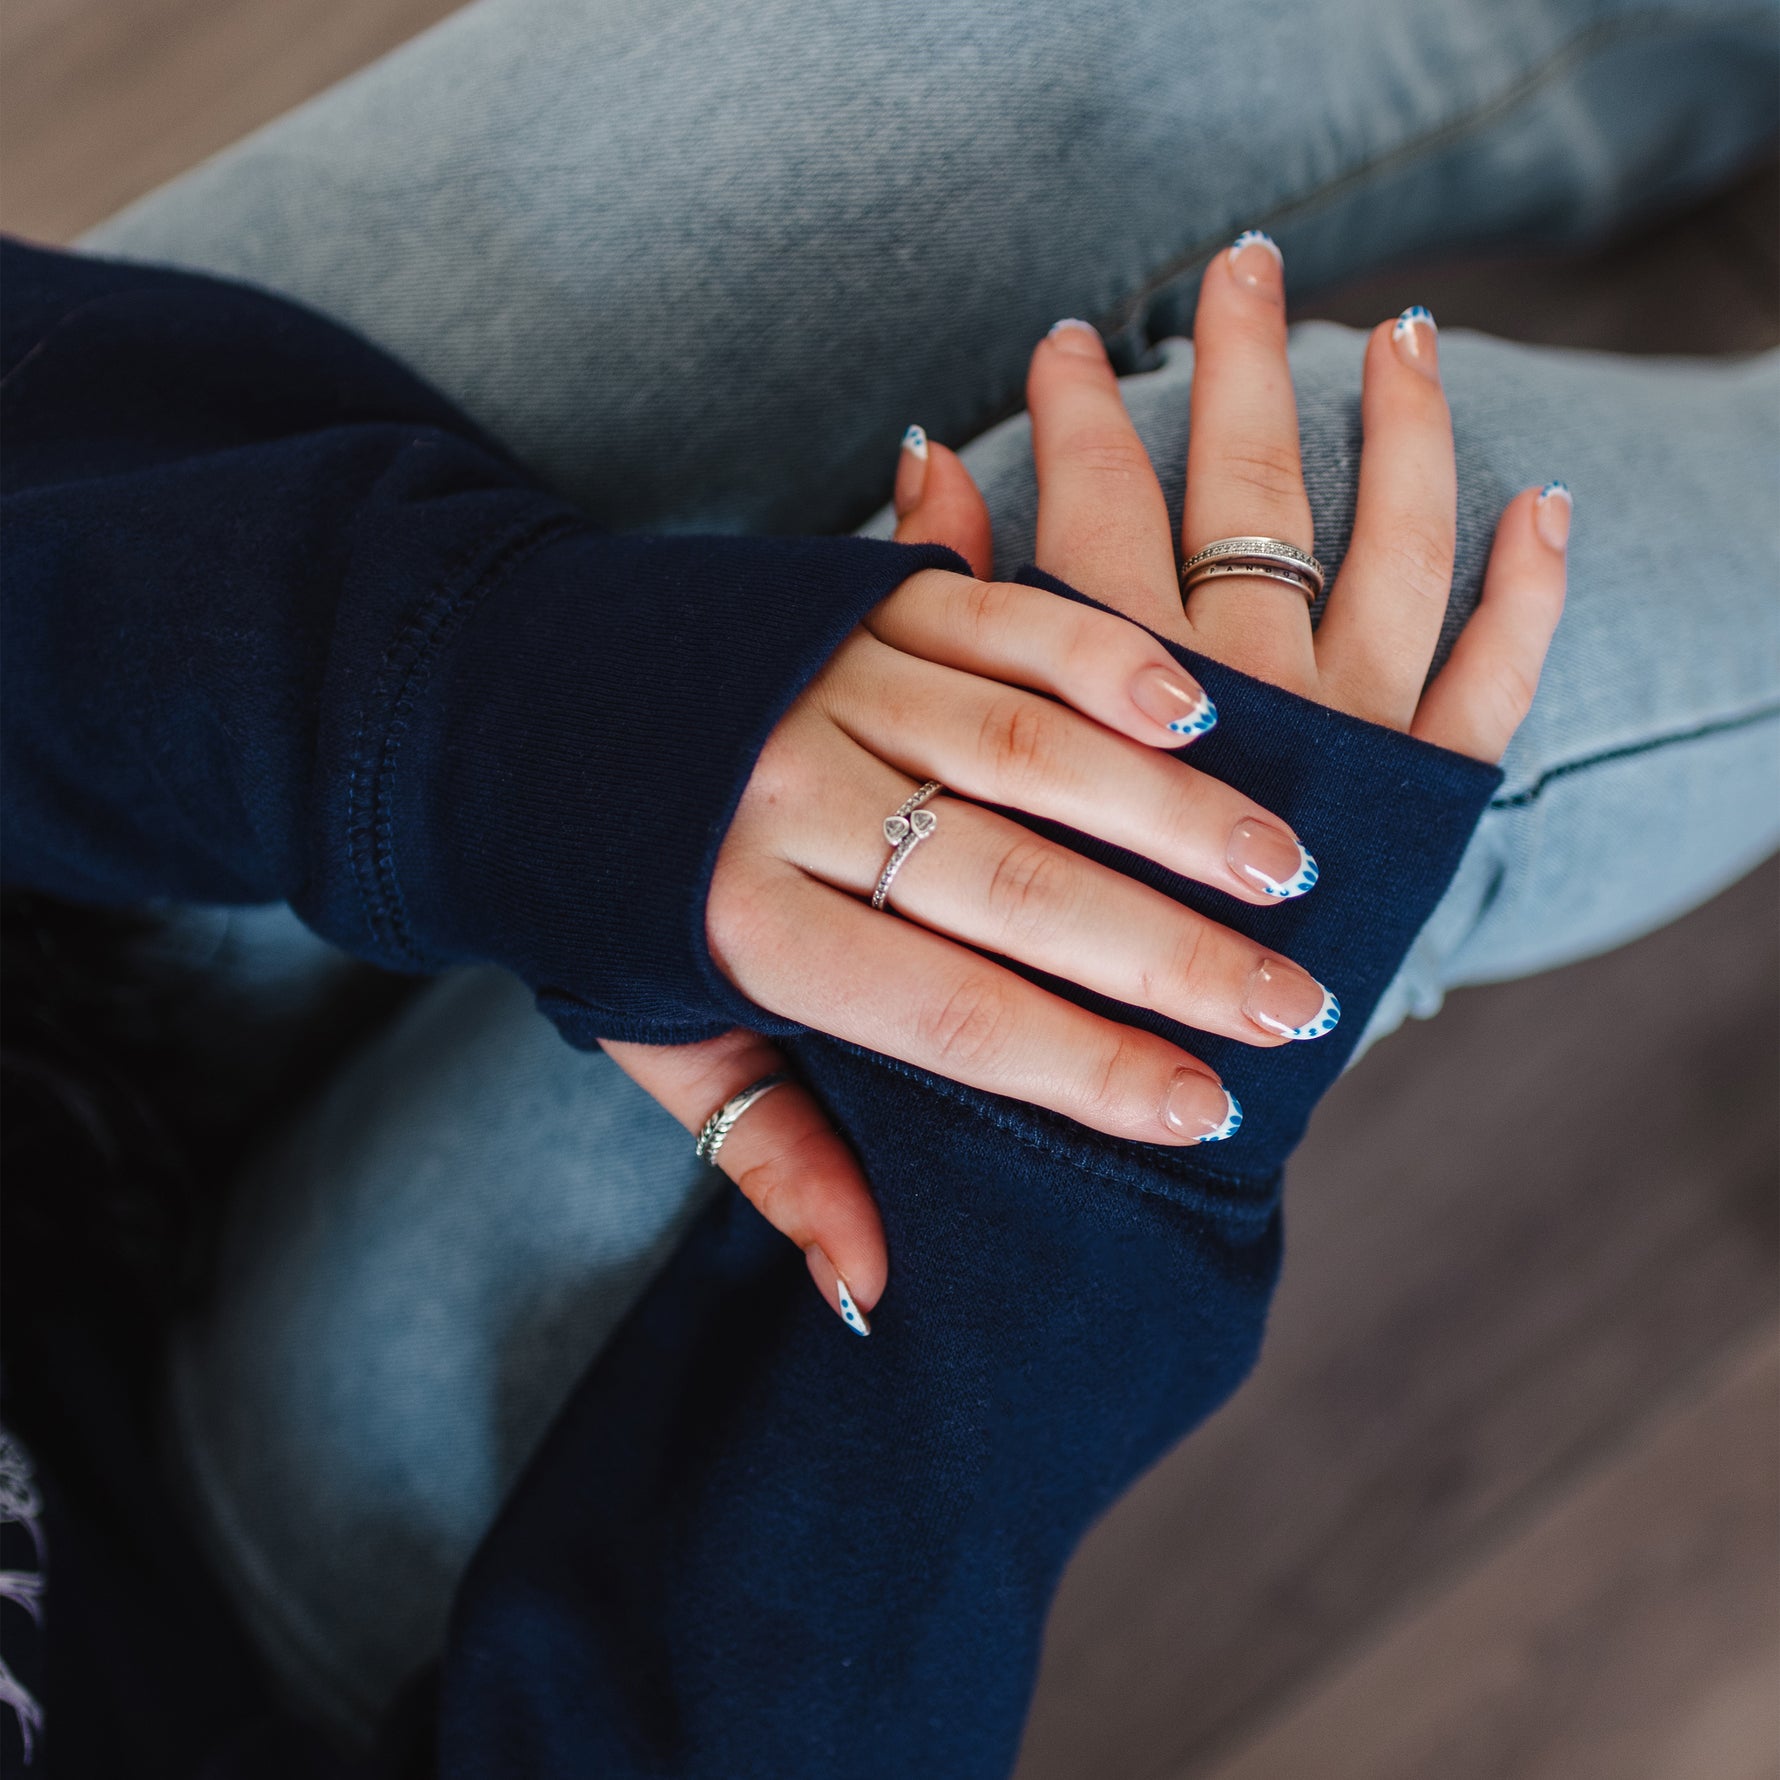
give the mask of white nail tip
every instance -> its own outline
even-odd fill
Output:
[[[1099,331],[1092,323],[1076,318],[1066,318],[1058,320],[1048,331],[1047,337],[1054,337],[1063,332],[1073,330],[1084,332],[1099,340],[1100,336]]]
[[[1228,1090],[1224,1090],[1227,1103],[1227,1115],[1220,1125],[1197,1140],[1199,1144],[1223,1141],[1235,1135],[1242,1125],[1244,1116],[1240,1104]]]
[[[1543,503],[1553,498],[1559,498],[1573,505],[1573,497],[1566,484],[1561,481],[1551,481],[1542,487],[1537,498],[1539,502]]]
[[[1243,232],[1237,237],[1228,250],[1229,257],[1232,261],[1245,249],[1252,246],[1262,246],[1271,252],[1279,263],[1283,267],[1283,254],[1272,238],[1262,231],[1250,229]]]
[[[1299,1041],[1317,1038],[1334,1029],[1341,1017],[1340,1003],[1332,993],[1325,990],[1322,1006],[1309,1022],[1297,1027],[1291,1027],[1262,1015],[1256,1015],[1257,1022],[1270,1031],[1289,1040]]]
[[[1437,324],[1430,310],[1420,304],[1414,305],[1402,312],[1393,327],[1393,338],[1400,340],[1419,324],[1425,326],[1432,332],[1438,332]]]
[[[1209,731],[1217,722],[1217,709],[1209,698],[1203,696],[1192,711],[1169,722],[1167,727],[1171,732],[1184,737],[1193,737]]]
[[[1267,878],[1259,872],[1252,873],[1265,895],[1278,899],[1291,899],[1304,894],[1315,885],[1320,874],[1317,861],[1300,846],[1301,864],[1299,870],[1288,880],[1280,881]]]
[[[837,1294],[842,1319],[853,1332],[863,1337],[868,1336],[871,1331],[869,1321],[855,1303],[844,1280],[837,1275]]]
[[[910,424],[901,440],[901,449],[908,452],[918,460],[926,461],[929,455],[928,439],[923,428],[917,424]]]

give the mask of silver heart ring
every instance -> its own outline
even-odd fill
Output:
[[[938,781],[929,781],[917,789],[882,825],[883,836],[892,848],[871,897],[871,907],[879,911],[885,907],[893,879],[910,853],[933,832],[937,824],[937,812],[921,807],[944,788]]]

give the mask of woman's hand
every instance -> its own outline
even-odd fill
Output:
[[[1315,873],[1293,835],[1247,800],[1159,752],[1206,722],[1201,693],[1142,631],[1042,592],[929,572],[915,577],[874,612],[773,733],[726,840],[708,908],[713,954],[746,994],[809,1025],[1123,1136],[1181,1145],[1228,1134],[1231,1104],[1206,1066],[1157,1037],[1089,1014],[953,942],[960,940],[1247,1043],[1278,1044],[1325,1029],[1323,988],[1277,955],[962,798],[1052,815],[1256,903],[1309,889]],[[1361,492],[1350,550],[1315,634],[1301,593],[1257,579],[1196,589],[1183,614],[1165,501],[1095,332],[1065,322],[1035,351],[1028,389],[1041,494],[1037,556],[1041,566],[1163,634],[1321,702],[1485,759],[1496,759],[1526,710],[1562,602],[1568,495],[1527,490],[1504,513],[1479,608],[1439,677],[1423,690],[1450,588],[1456,499],[1451,438],[1431,317],[1414,310],[1374,332],[1366,354]],[[1272,244],[1247,236],[1208,270],[1200,301],[1183,545],[1188,555],[1216,537],[1260,533],[1312,548],[1285,342],[1283,284]],[[761,1102],[727,1140],[720,1163],[771,1221],[800,1243],[828,1301],[861,1333],[887,1272],[880,1223],[856,1161],[804,1091],[791,1086]],[[758,1036],[737,1031],[701,1046],[608,1048],[687,1126],[783,1060]],[[898,473],[899,538],[948,542],[987,571],[988,516],[960,463],[938,447],[905,453]],[[935,840],[911,853],[892,896],[905,921],[886,921],[864,905],[888,849],[876,831],[883,816],[929,776],[948,787]]]

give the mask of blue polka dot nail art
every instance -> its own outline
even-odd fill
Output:
[[[1400,340],[1419,324],[1437,332],[1437,325],[1431,311],[1423,305],[1415,304],[1404,310],[1398,318],[1393,328],[1393,338]]]
[[[869,1321],[853,1300],[845,1281],[837,1276],[837,1295],[842,1319],[853,1332],[862,1337],[869,1336],[871,1332]]]
[[[1259,1015],[1260,1024],[1290,1040],[1299,1041],[1321,1037],[1334,1029],[1339,1022],[1341,1014],[1340,1004],[1333,994],[1325,989],[1322,1005],[1312,1019],[1300,1026],[1291,1027]]]
[[[1276,242],[1262,230],[1249,229],[1244,231],[1235,238],[1228,251],[1232,261],[1238,255],[1251,246],[1262,246],[1271,252],[1283,266],[1283,255]]]
[[[1199,1139],[1198,1143],[1208,1143],[1224,1141],[1234,1136],[1242,1125],[1244,1116],[1240,1104],[1228,1090],[1224,1090],[1228,1108],[1226,1116],[1222,1123]]]
[[[1202,694],[1198,707],[1168,722],[1167,728],[1173,733],[1188,739],[1204,734],[1216,725],[1218,717],[1216,708],[1210,699]]]

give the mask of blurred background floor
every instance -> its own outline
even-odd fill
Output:
[[[1053,1616],[1019,1780],[1772,1780],[1780,1774],[1780,1184],[1779,868],[1769,865],[1694,915],[1618,953],[1533,980],[1455,994],[1438,1020],[1388,1039],[1328,1097],[1292,1174],[1289,1261],[1263,1365],[1238,1400],[1142,1481],[1089,1538],[1070,1570]],[[0,227],[63,242],[127,201],[453,10],[448,0],[0,0]],[[1305,311],[1363,325],[1419,300],[1453,324],[1525,339],[1629,351],[1734,353],[1780,342],[1780,176],[1766,168],[1699,211],[1582,259],[1422,268],[1319,297]]]

